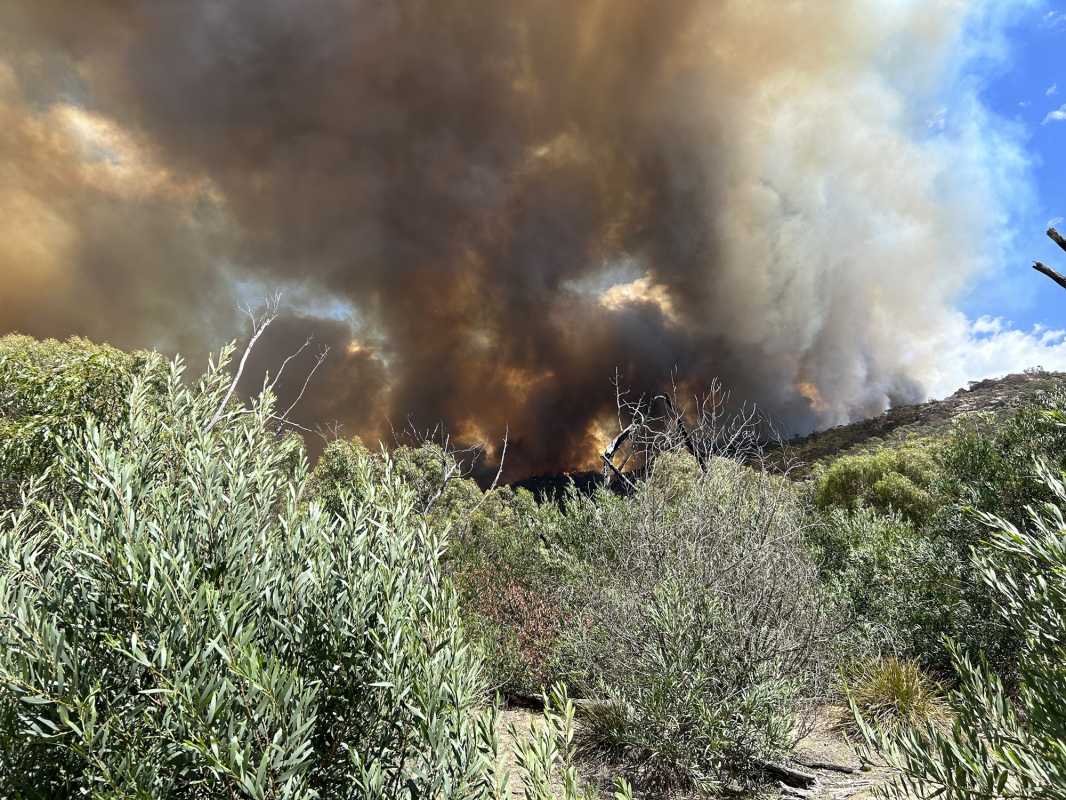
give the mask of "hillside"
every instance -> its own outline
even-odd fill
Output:
[[[984,413],[1002,415],[1035,401],[1058,388],[1066,388],[1066,373],[1058,372],[1028,371],[973,383],[942,400],[934,400],[919,404],[895,407],[876,417],[835,427],[791,440],[786,445],[791,455],[808,466],[849,453],[859,452],[895,442],[933,437],[946,433],[956,422],[969,416]]]

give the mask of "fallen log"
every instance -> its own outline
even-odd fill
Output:
[[[778,762],[755,760],[755,764],[768,776],[775,778],[793,788],[810,789],[817,785],[818,779],[816,775]]]
[[[806,768],[811,769],[837,772],[845,774],[855,774],[859,769],[846,765],[826,761],[807,759],[801,756],[793,755],[791,760]]]

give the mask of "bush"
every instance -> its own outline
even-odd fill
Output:
[[[1001,620],[1022,642],[1016,689],[1012,694],[983,658],[969,655],[956,643],[949,649],[961,681],[948,700],[957,721],[945,732],[932,725],[908,729],[897,735],[880,735],[855,714],[871,745],[886,753],[890,762],[900,770],[900,777],[889,788],[890,796],[968,800],[1006,797],[1055,799],[1066,797],[1066,557],[1066,485],[1045,466],[1040,469],[1042,486],[1056,501],[1030,513],[1030,525],[1024,530],[1004,519],[984,514],[981,519],[993,532],[977,562],[981,578],[994,597]]]
[[[98,345],[83,339],[73,338],[66,342],[51,340],[40,341],[24,336],[11,335],[0,338],[0,511],[18,506],[21,487],[31,478],[41,476],[54,461],[61,442],[79,433],[90,416],[103,426],[113,428],[121,422],[134,376],[144,365],[147,355],[143,353],[131,355],[106,345]]]
[[[1055,423],[1054,414],[1066,405],[1062,393],[1048,395],[1039,404],[1022,408],[1003,422],[992,416],[978,416],[959,423],[933,459],[927,452],[911,446],[842,458],[820,472],[815,483],[815,502],[828,513],[812,538],[823,558],[823,577],[851,609],[858,624],[849,645],[868,655],[893,653],[914,659],[946,678],[952,678],[953,662],[942,643],[944,635],[953,638],[967,650],[981,651],[998,675],[1012,682],[1021,643],[995,612],[996,598],[978,574],[971,556],[986,536],[978,514],[993,513],[1020,525],[1025,518],[1025,506],[1050,499],[1047,489],[1029,479],[1034,454],[1066,467],[1066,430]]]
[[[458,589],[465,629],[481,649],[490,685],[510,696],[537,696],[557,678],[554,660],[556,642],[564,622],[559,603],[558,574],[550,568],[543,552],[542,521],[559,516],[554,506],[538,506],[530,492],[502,487],[483,494],[473,481],[462,477],[456,457],[434,443],[398,447],[390,457],[369,451],[358,438],[330,443],[311,476],[311,492],[329,509],[338,508],[346,494],[365,495],[389,463],[392,474],[412,492],[415,509],[432,525],[449,531],[449,547],[442,557],[442,568]]]
[[[977,544],[985,538],[985,530],[979,519],[964,511],[971,509],[1001,517],[1017,525],[1025,524],[1028,506],[1054,500],[1045,485],[1032,480],[1034,458],[1040,458],[1059,469],[1066,468],[1066,429],[1055,422],[1054,415],[1066,408],[1066,395],[1060,392],[1046,396],[1041,403],[1022,408],[1004,422],[993,417],[979,417],[958,426],[941,453],[941,492],[955,499],[956,514],[937,521],[943,527],[949,527],[955,537],[969,545]]]
[[[55,473],[81,490],[68,497],[53,497],[38,480],[25,506],[3,517],[0,536],[0,795],[22,797],[66,796],[207,798],[416,797],[460,798],[491,795],[494,744],[491,718],[481,711],[482,687],[478,660],[463,640],[455,594],[441,575],[438,560],[445,539],[414,512],[414,498],[383,459],[378,477],[361,474],[365,491],[358,501],[338,495],[331,515],[309,499],[300,443],[271,433],[269,395],[247,408],[233,404],[211,430],[208,424],[230,383],[224,358],[193,389],[184,385],[179,362],[166,371],[155,361],[135,382],[124,410],[129,428],[120,436],[95,423],[56,450]],[[158,380],[164,387],[155,400],[148,384]]]
[[[817,472],[815,486],[815,503],[822,509],[840,508],[852,511],[864,506],[884,512],[895,512],[912,522],[920,524],[928,519],[938,504],[934,491],[937,475],[936,462],[927,448],[914,445],[883,448],[870,453],[844,456]]]
[[[1039,403],[1022,408],[1004,422],[991,417],[979,417],[959,425],[941,453],[938,492],[949,499],[927,525],[947,563],[957,562],[958,572],[943,579],[956,581],[964,613],[955,629],[945,629],[944,633],[958,641],[965,651],[981,652],[993,670],[1010,684],[1016,679],[1021,641],[1016,630],[1004,624],[998,610],[999,597],[982,578],[971,555],[982,550],[988,533],[982,516],[990,514],[1022,527],[1028,518],[1027,508],[1056,499],[1044,482],[1032,480],[1034,459],[1042,459],[1057,468],[1066,468],[1066,429],[1057,424],[1054,415],[1066,407],[1066,396],[1061,391],[1047,395]]]
[[[957,551],[953,544],[935,533],[923,530],[896,514],[883,514],[867,507],[854,512],[832,509],[810,531],[810,539],[821,565],[821,575],[828,591],[836,597],[850,625],[840,643],[848,658],[860,661],[890,654],[917,660],[923,667],[948,677],[952,667],[942,643],[945,634],[983,643],[996,639],[1000,627],[996,621],[980,616],[968,601],[968,592],[960,576],[969,575],[968,556]]]
[[[571,498],[570,505],[583,504],[586,513],[575,518],[597,529],[595,536],[572,536],[581,543],[580,555],[572,559],[575,622],[563,638],[564,665],[572,689],[593,700],[578,735],[582,749],[618,762],[643,791],[665,791],[679,788],[709,791],[759,780],[764,763],[787,750],[802,697],[816,693],[828,638],[826,606],[802,534],[809,520],[797,490],[786,480],[718,457],[694,473],[681,492],[674,480],[652,477],[629,499]],[[659,461],[674,475],[681,456]]]
[[[574,744],[575,730],[575,706],[569,698],[564,685],[555,685],[551,691],[542,693],[544,712],[542,724],[531,724],[528,736],[520,738],[519,732],[512,730],[512,734],[520,743],[516,755],[523,770],[524,799],[529,800],[595,800],[602,796],[591,787],[580,789],[575,761],[577,754]],[[619,778],[614,783],[613,800],[632,800],[632,789],[624,779]]]
[[[463,477],[455,455],[433,442],[424,442],[415,447],[404,445],[387,454],[382,450],[371,452],[358,436],[347,440],[337,440],[330,443],[322,454],[311,477],[311,490],[328,509],[338,507],[343,496],[353,493],[357,499],[366,494],[387,468],[412,492],[415,511],[439,526],[454,527],[467,519],[481,497],[481,492],[474,481]]]
[[[938,684],[923,672],[916,662],[892,656],[867,662],[856,674],[846,678],[845,693],[850,703],[866,721],[871,722],[879,731],[896,731],[902,728],[932,723],[943,723],[946,717],[946,707]]]

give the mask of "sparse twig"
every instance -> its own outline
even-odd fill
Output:
[[[283,421],[288,421],[288,416],[302,399],[312,378],[318,369],[325,360],[329,352],[329,347],[324,347],[319,353],[314,364],[309,371],[306,377],[299,393],[285,411],[280,417]]]
[[[205,428],[205,432],[211,431],[221,418],[233,395],[242,376],[249,357],[263,333],[277,318],[280,306],[281,296],[278,292],[266,305],[265,315],[261,319],[257,318],[254,312],[249,308],[244,309],[245,313],[250,317],[252,325],[252,335],[244,351],[236,372],[224,396],[222,401]]]
[[[620,431],[601,454],[605,480],[618,479],[631,490],[635,485],[625,470],[632,460],[637,475],[647,474],[656,458],[666,452],[682,448],[692,455],[704,472],[713,458],[719,456],[761,468],[768,466],[767,441],[780,442],[780,436],[753,404],[731,405],[729,396],[718,381],[713,381],[708,390],[684,403],[675,378],[670,391],[630,400],[628,391],[621,388],[616,372],[615,384],[616,400]],[[794,465],[781,463],[775,471],[790,471]]]
[[[470,514],[474,513],[483,505],[490,493],[497,488],[504,468],[509,441],[509,425],[505,431],[498,467],[494,478],[492,482],[482,493],[478,501],[471,510]]]
[[[284,359],[277,373],[267,386],[265,386],[266,391],[272,391],[279,381],[283,373],[289,362],[300,355],[313,341],[313,337],[309,336],[301,346],[294,352]]]
[[[491,484],[486,490],[486,494],[491,491],[497,488],[500,479],[502,475],[509,442],[509,426],[506,426],[505,432],[497,471]]]

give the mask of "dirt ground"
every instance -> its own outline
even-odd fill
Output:
[[[776,787],[769,787],[768,796],[778,795],[789,799],[818,800],[869,800],[875,788],[889,778],[888,770],[864,765],[845,733],[840,730],[839,722],[845,717],[846,708],[828,706],[820,709],[814,718],[811,731],[799,742],[787,766],[815,776],[814,786],[806,790],[792,788],[781,783]],[[537,712],[519,708],[507,708],[499,714],[498,728],[501,756],[510,772],[510,792],[512,797],[521,799],[523,790],[514,753],[517,742],[512,730],[520,736],[529,731],[531,724],[537,724],[541,716]]]
[[[864,765],[846,734],[840,730],[839,722],[849,714],[844,707],[827,706],[820,709],[814,720],[811,732],[799,742],[791,758],[791,765],[816,776],[817,782],[809,792],[800,793],[782,789],[783,794],[798,797],[843,799],[848,798],[863,800],[871,797],[873,789],[889,779],[890,773],[884,768]]]

